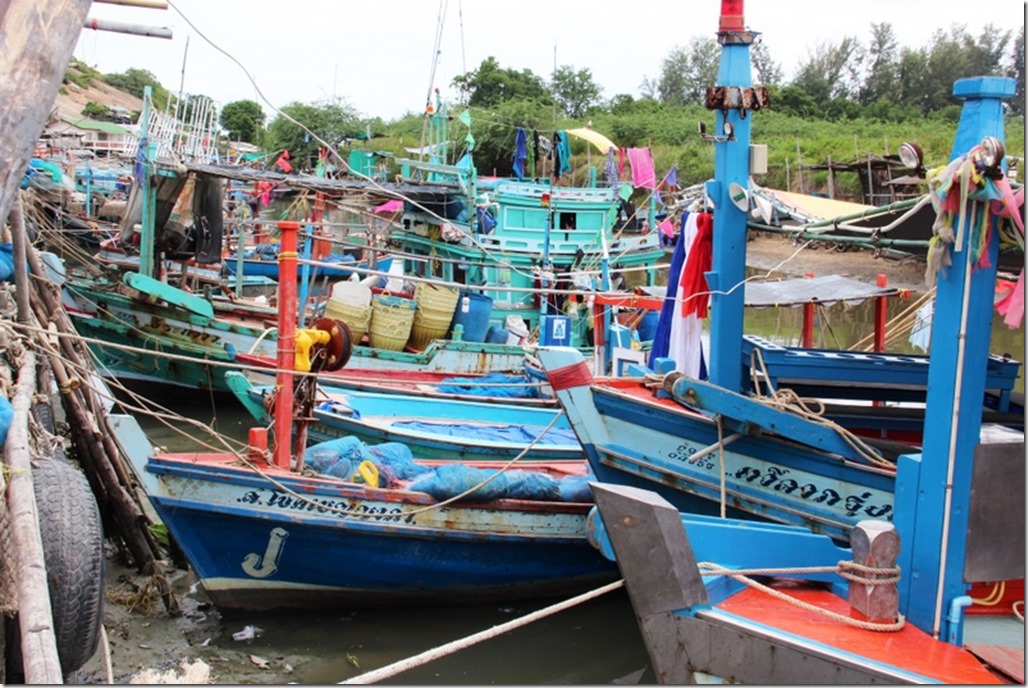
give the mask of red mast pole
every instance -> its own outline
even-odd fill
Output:
[[[279,467],[289,469],[291,464],[294,378],[292,372],[294,368],[295,352],[297,300],[297,235],[301,224],[294,221],[282,221],[277,224],[280,231],[279,274],[279,315],[277,357],[277,374],[274,412],[275,444],[274,462]]]

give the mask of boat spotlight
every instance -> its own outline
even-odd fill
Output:
[[[904,142],[899,149],[899,157],[904,166],[919,173],[923,171],[923,152],[921,148],[918,144],[910,142]]]
[[[1000,170],[1000,166],[1005,156],[1005,148],[1002,142],[998,138],[991,136],[986,136],[980,145],[978,158],[988,172],[995,174]]]

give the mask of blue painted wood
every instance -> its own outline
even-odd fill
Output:
[[[738,392],[742,390],[741,368],[738,364],[743,331],[744,291],[742,285],[746,277],[746,250],[747,214],[730,200],[730,184],[736,183],[746,190],[749,185],[750,134],[752,117],[736,108],[715,110],[715,135],[723,135],[726,124],[731,126],[734,134],[727,140],[714,143],[716,179],[714,201],[717,207],[714,214],[712,267],[706,278],[711,291],[710,351],[709,376],[711,381],[727,389]],[[722,48],[716,85],[731,89],[741,89],[752,86],[750,67],[750,45],[748,41],[726,42]]]
[[[997,233],[991,232],[987,252],[990,266],[970,265],[970,251],[952,251],[952,266],[939,274],[932,331],[923,456],[929,459],[920,463],[920,489],[915,503],[916,515],[911,531],[900,531],[905,544],[900,563],[912,574],[905,579],[901,592],[902,607],[911,622],[943,637],[960,636],[959,629],[952,629],[947,609],[950,601],[967,593],[963,570],[974,451],[981,438],[981,401],[986,385],[986,363],[989,353],[998,248]],[[1002,98],[1013,95],[1014,80],[992,76],[957,81],[953,94],[966,100],[950,159],[967,153],[987,136],[1004,137]],[[968,221],[969,208],[962,208],[963,212],[954,221],[955,228]]]
[[[761,432],[772,433],[839,456],[862,462],[867,460],[852,445],[844,440],[837,431],[822,423],[811,421],[710,383],[682,376],[674,383],[673,397],[679,402],[715,416],[720,415],[724,424],[733,430],[748,435],[755,435]]]
[[[353,483],[275,472],[274,483],[252,469],[230,466],[227,459],[206,462],[185,457],[155,456],[142,468],[149,477],[151,500],[217,606],[224,610],[266,611],[278,608],[321,608],[342,604],[360,607],[390,606],[413,603],[470,603],[572,594],[615,579],[617,568],[588,544],[584,529],[589,504],[500,500],[484,503],[457,503],[434,508],[435,500],[425,494],[397,489],[374,489]]]

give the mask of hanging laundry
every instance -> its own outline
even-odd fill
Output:
[[[554,159],[553,176],[558,178],[571,171],[570,159],[571,155],[569,141],[566,131],[554,132],[554,142],[552,154]]]
[[[523,180],[524,172],[524,163],[528,156],[527,145],[527,133],[524,129],[519,127],[516,132],[515,143],[515,152],[513,164],[513,170],[518,180]]]
[[[655,172],[655,168],[650,149],[647,147],[643,148],[629,148],[627,152],[632,174],[634,188],[644,188],[655,189],[656,181]]]
[[[616,187],[620,180],[619,169],[616,161],[615,160],[615,149],[613,148],[608,149],[604,171],[606,182],[609,187]]]

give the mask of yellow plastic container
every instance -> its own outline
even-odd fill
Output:
[[[417,305],[415,300],[383,294],[375,296],[372,305],[372,312],[369,333],[369,340],[371,347],[387,350],[401,351],[405,346],[409,338]]]

